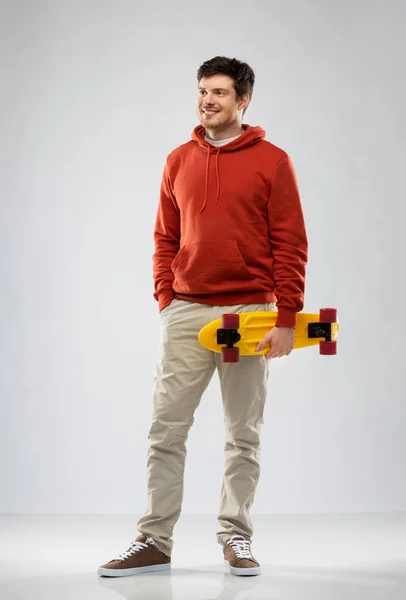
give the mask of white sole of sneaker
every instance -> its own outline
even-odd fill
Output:
[[[224,560],[224,564],[229,570],[231,574],[239,576],[252,576],[259,575],[261,570],[260,567],[252,568],[244,568],[232,567],[227,560]]]
[[[171,569],[171,563],[166,564],[152,565],[143,567],[122,569],[112,569],[99,567],[97,573],[98,575],[110,577],[119,577],[136,575],[149,572],[165,571]]]

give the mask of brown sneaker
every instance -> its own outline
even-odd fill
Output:
[[[250,543],[242,535],[233,535],[227,542],[227,544],[223,547],[224,557],[224,562],[225,566],[229,567],[231,573],[240,576],[245,576],[260,575],[260,566],[257,560],[251,555]]]
[[[153,539],[144,535],[139,535],[131,545],[129,549],[109,562],[99,567],[97,571],[98,575],[112,577],[129,576],[147,572],[169,570],[171,567],[171,559],[156,547]]]

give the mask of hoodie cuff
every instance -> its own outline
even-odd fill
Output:
[[[159,311],[162,311],[165,307],[169,305],[175,297],[174,293],[172,289],[167,288],[160,293],[158,299],[158,305]]]
[[[288,309],[280,308],[278,311],[278,313],[275,327],[285,327],[296,328],[297,316],[297,312]]]

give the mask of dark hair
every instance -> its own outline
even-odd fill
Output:
[[[254,70],[246,63],[240,61],[235,58],[228,58],[224,56],[217,56],[205,62],[199,67],[197,74],[197,80],[199,84],[202,77],[210,77],[214,75],[221,74],[227,75],[233,79],[233,84],[236,94],[236,98],[238,102],[245,94],[249,94],[250,101],[252,97],[255,78]],[[243,117],[248,107],[248,105],[243,111]]]

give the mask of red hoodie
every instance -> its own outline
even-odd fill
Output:
[[[192,140],[178,147],[167,156],[162,181],[154,233],[155,250],[153,257],[154,298],[158,301],[160,311],[175,298],[214,306],[276,302],[278,311],[276,326],[296,327],[296,313],[304,308],[305,271],[308,255],[307,237],[296,177],[290,157],[281,149],[264,139],[266,133],[262,128],[244,124],[242,134],[235,140],[221,147],[215,147],[205,141],[205,128],[200,125],[193,130]]]

